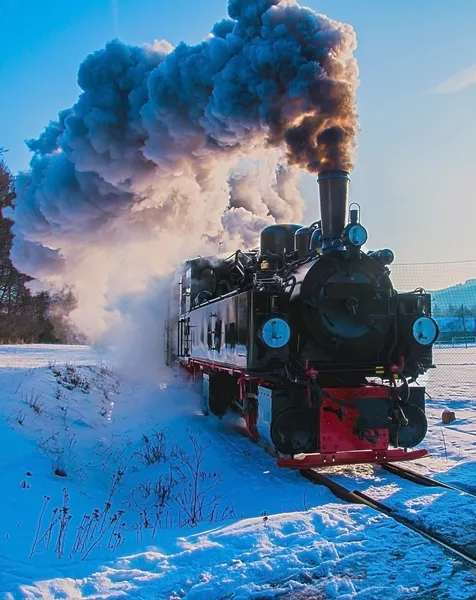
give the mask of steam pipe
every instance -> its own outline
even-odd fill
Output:
[[[336,241],[341,239],[345,225],[347,208],[350,177],[348,171],[338,170],[330,170],[320,172],[317,179],[319,190],[321,219],[322,223],[322,246],[323,250],[339,247],[341,245]]]

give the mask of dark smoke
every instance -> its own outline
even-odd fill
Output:
[[[108,254],[108,249],[175,232],[177,236],[225,236],[228,224],[237,233],[241,214],[254,233],[256,227],[242,198],[234,207],[228,184],[229,172],[241,158],[270,152],[276,177],[272,189],[262,195],[258,225],[268,218],[299,218],[302,202],[287,182],[298,182],[292,166],[314,171],[326,168],[352,168],[356,123],[355,94],[358,70],[353,54],[356,43],[353,29],[302,6],[293,0],[229,0],[228,7],[229,18],[215,24],[209,37],[193,47],[181,42],[175,49],[164,41],[137,48],[115,41],[87,57],[77,73],[82,93],[73,107],[62,112],[37,139],[28,143],[34,153],[29,171],[18,178],[16,205],[8,216],[14,219],[15,240],[12,257],[18,267],[32,276],[58,278],[65,284],[74,284],[79,272],[78,262],[90,260],[93,246]],[[230,205],[235,214],[223,217]]]

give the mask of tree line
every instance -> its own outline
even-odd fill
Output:
[[[469,307],[463,304],[450,304],[445,308],[441,308],[436,302],[434,305],[432,311],[433,316],[438,317],[450,317],[462,319],[469,318],[476,318],[476,297],[475,300],[475,304]]]
[[[4,159],[4,152],[0,147],[0,343],[76,343],[84,341],[69,321],[69,313],[77,306],[73,293],[67,289],[53,293],[43,292],[32,294],[27,284],[34,280],[17,270],[11,261],[10,254],[13,239],[12,221],[3,216],[3,209],[12,205],[15,195],[13,177]]]

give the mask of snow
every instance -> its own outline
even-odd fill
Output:
[[[450,541],[456,546],[467,550],[476,556],[476,541],[474,534],[476,527],[476,497],[453,490],[431,487],[426,488],[389,473],[377,466],[363,466],[358,468],[331,470],[332,478],[346,487],[362,492],[374,499],[384,503],[388,507],[392,509],[396,515],[409,518],[414,524],[431,534],[437,534]],[[468,468],[475,472],[476,468],[475,463],[469,463]]]
[[[243,436],[241,420],[231,417],[220,420],[200,415],[198,395],[168,371],[162,371],[158,382],[132,381],[116,370],[113,355],[80,346],[0,346],[0,467],[2,474],[2,509],[0,513],[0,599],[104,599],[129,598],[162,600],[195,599],[333,598],[365,600],[433,597],[464,600],[476,597],[476,578],[463,563],[454,560],[419,535],[367,507],[340,502],[326,489],[309,483],[297,473],[278,469],[272,456]],[[472,349],[448,351],[445,360],[452,364],[453,386],[460,393],[444,398],[443,371],[430,372],[428,408],[431,429],[425,444],[434,455],[410,466],[476,492],[474,384],[460,364],[476,362]],[[476,498],[448,490],[415,486],[375,467],[342,468],[336,477],[344,479],[430,528],[447,526],[447,532],[464,543],[473,543]],[[456,411],[457,420],[450,425],[441,425],[441,413],[446,407]],[[196,474],[198,498],[193,493]]]
[[[56,363],[59,359],[63,363],[73,363],[76,365],[96,365],[100,359],[107,354],[98,350],[94,351],[88,346],[76,345],[78,346],[56,345],[30,344],[32,345],[0,345],[0,364],[3,369],[8,368],[21,369],[45,366]]]
[[[476,397],[476,346],[472,346],[464,347],[436,346],[433,352],[434,361],[438,368],[429,371],[426,375],[419,380],[422,384],[427,382],[428,392],[432,398],[447,399],[465,399],[474,400]]]
[[[468,494],[476,494],[476,382],[474,375],[476,364],[476,348],[442,347],[434,349],[434,358],[437,369],[430,371],[426,378],[427,388],[431,398],[427,400],[426,408],[429,425],[428,435],[421,446],[426,448],[432,453],[429,457],[401,465],[415,471],[432,476],[436,479],[467,491],[467,494],[441,488],[426,488],[391,474],[377,466],[360,466],[328,470],[334,480],[345,486],[362,492],[390,507],[397,514],[407,518],[430,533],[437,533],[476,555],[476,497]],[[455,411],[456,419],[449,426],[441,422],[442,413],[448,410]]]
[[[476,347],[436,347],[434,351],[434,358],[437,368],[430,371],[422,380],[427,386],[427,390],[430,396],[425,403],[429,424],[428,433],[422,445],[430,450],[432,456],[412,463],[410,468],[424,474],[433,475],[442,481],[476,493],[476,479],[475,475],[476,457]],[[446,410],[454,411],[457,419],[448,425],[441,424],[442,413]]]

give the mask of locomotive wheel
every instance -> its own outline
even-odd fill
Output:
[[[418,406],[411,404],[401,406],[403,414],[408,421],[408,424],[401,426],[394,424],[390,427],[390,442],[395,447],[412,448],[421,443],[427,434],[428,424],[425,413]]]
[[[271,439],[276,449],[283,454],[288,455],[294,455],[311,451],[315,449],[316,441],[316,415],[314,411],[309,409],[295,406],[291,406],[280,411],[272,422],[270,431]]]

